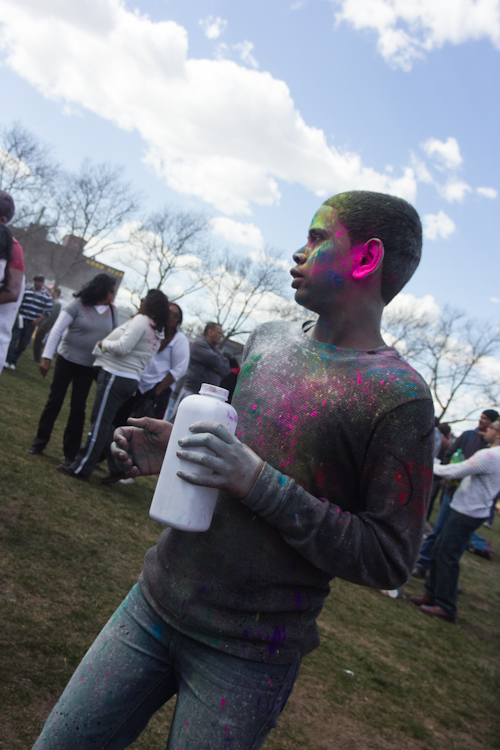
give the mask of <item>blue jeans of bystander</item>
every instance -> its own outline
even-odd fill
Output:
[[[474,518],[460,513],[450,508],[446,521],[437,540],[433,551],[429,573],[425,585],[427,595],[433,604],[439,605],[447,614],[453,617],[457,617],[457,593],[460,570],[460,560],[468,545],[473,532],[484,522],[484,518]]]
[[[427,571],[429,569],[434,546],[447,518],[449,511],[449,506],[451,501],[451,497],[445,494],[443,494],[439,513],[432,530],[423,543],[421,547],[417,564],[422,569]]]

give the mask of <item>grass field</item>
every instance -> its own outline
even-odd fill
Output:
[[[62,455],[62,436],[67,410],[63,410],[44,458],[26,454],[50,386],[40,376],[28,349],[15,372],[5,370],[0,377],[0,543],[1,547],[0,618],[0,747],[6,750],[28,749],[33,744],[49,712],[86,649],[139,575],[145,551],[154,544],[161,528],[147,517],[155,480],[144,477],[131,486],[101,486],[97,471],[89,485],[71,480],[54,470]],[[265,744],[266,750],[368,749],[395,750],[477,750],[500,747],[497,717],[500,681],[500,631],[499,556],[491,562],[466,553],[462,567],[459,619],[456,626],[424,616],[406,600],[389,600],[376,592],[335,580],[320,620],[322,647],[305,659],[294,692],[276,730]],[[164,750],[173,706],[167,706],[156,715],[141,738],[132,746],[137,750]],[[492,531],[481,530],[500,554],[500,518]],[[412,580],[405,589],[406,596],[423,592],[422,582]]]

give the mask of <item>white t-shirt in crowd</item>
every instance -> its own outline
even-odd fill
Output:
[[[464,479],[453,496],[450,506],[453,510],[473,518],[484,518],[488,516],[493,502],[500,490],[500,446],[478,450],[471,458],[460,463],[443,466],[435,462],[433,470],[434,474],[450,479]]]
[[[176,333],[170,342],[162,351],[158,351],[147,364],[142,374],[138,388],[141,393],[145,393],[164,379],[170,371],[175,383],[186,373],[189,361],[189,344],[188,340],[184,334],[180,332]]]

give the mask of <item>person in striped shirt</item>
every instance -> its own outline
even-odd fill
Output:
[[[44,286],[45,278],[41,275],[36,275],[33,279],[33,285],[26,290],[18,313],[23,317],[23,328],[19,327],[17,320],[12,331],[12,337],[7,356],[5,368],[14,369],[18,360],[29,344],[33,335],[35,328],[45,320],[49,315],[52,309],[53,302],[50,294]]]

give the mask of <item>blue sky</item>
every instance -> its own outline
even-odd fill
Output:
[[[74,169],[85,156],[123,164],[128,178],[144,193],[151,209],[172,202],[182,208],[193,207],[219,219],[215,225],[236,252],[248,253],[260,243],[281,249],[285,258],[303,244],[310,219],[320,203],[331,194],[353,188],[381,189],[411,199],[423,218],[426,234],[422,264],[405,291],[420,298],[430,293],[440,307],[451,303],[480,318],[500,317],[500,279],[498,253],[500,183],[498,133],[500,107],[498,94],[500,33],[500,2],[463,0],[338,0],[209,2],[88,0],[0,0],[2,125],[18,120],[51,145],[62,164]]]

